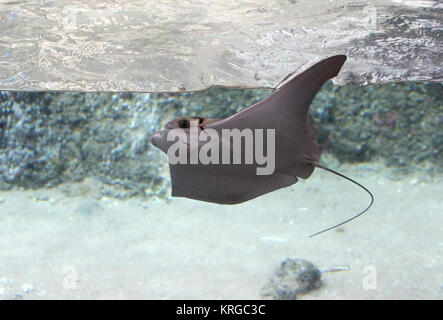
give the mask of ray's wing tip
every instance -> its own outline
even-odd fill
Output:
[[[341,55],[335,55],[329,58],[330,60],[334,60],[334,62],[338,64],[340,69],[346,61],[347,60],[347,56],[343,54],[339,54]]]
[[[337,61],[341,61],[345,62],[347,58],[347,56],[343,54],[337,54],[339,55],[334,55],[328,58],[331,59],[336,59]]]
[[[329,79],[336,77],[340,71],[347,59],[346,55],[341,54],[339,55],[335,55],[328,58],[319,63],[320,65],[322,62],[326,62],[326,67],[329,71],[327,72],[328,76],[328,80]]]

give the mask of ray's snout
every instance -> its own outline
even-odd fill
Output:
[[[150,143],[156,147],[159,147],[160,143],[160,142],[162,139],[162,137],[163,131],[158,131],[150,137]]]

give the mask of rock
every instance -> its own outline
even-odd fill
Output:
[[[268,298],[280,300],[295,300],[298,295],[305,294],[321,287],[321,272],[316,266],[307,260],[299,259],[287,259],[282,262],[280,266],[270,280],[268,284],[263,287],[262,291],[262,295],[264,298]]]

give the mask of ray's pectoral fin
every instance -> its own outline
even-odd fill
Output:
[[[323,60],[312,66],[300,74],[287,76],[289,77],[276,87],[276,92],[278,91],[280,95],[291,101],[295,107],[295,111],[298,118],[305,118],[309,110],[309,107],[315,96],[325,82],[337,76],[340,70],[347,59],[345,55],[336,55]]]
[[[186,165],[170,165],[170,169],[172,186],[172,196],[179,197],[183,197],[221,204],[238,204],[252,199],[275,190],[295,184],[299,180],[291,174],[275,173],[271,175],[261,175],[243,174],[240,172],[232,172],[213,165],[200,166]]]

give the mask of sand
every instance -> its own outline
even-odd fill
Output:
[[[299,297],[303,299],[443,299],[443,221],[441,216],[443,187],[442,175],[424,179],[416,173],[393,179],[388,168],[372,164],[337,168],[342,172],[358,180],[374,193],[375,203],[369,212],[339,229],[309,239],[309,235],[344,220],[366,207],[370,198],[356,186],[327,172],[316,170],[308,180],[239,205],[224,206],[177,198],[168,201],[137,198],[119,200],[99,196],[94,180],[58,186],[54,189],[0,192],[0,299],[261,299],[261,289],[281,262],[287,258],[305,258],[321,269],[347,267],[347,271],[322,273],[323,284],[321,288]]]

